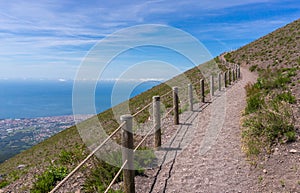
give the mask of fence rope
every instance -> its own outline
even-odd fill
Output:
[[[135,117],[149,107],[153,104],[152,102],[150,103],[145,106],[140,110],[132,115],[134,117]],[[165,96],[166,96],[172,92],[172,91],[173,90],[169,91],[161,96],[161,98]]]
[[[168,116],[172,113],[175,108],[176,107],[172,107],[168,112],[166,112],[164,116],[163,116],[161,120],[163,121],[168,118]],[[164,124],[164,123],[161,125],[161,128]]]
[[[152,127],[147,133],[145,136],[135,148],[133,151],[134,153],[141,145],[151,133],[153,131],[154,127]]]
[[[152,105],[152,102],[150,103],[145,106],[140,110],[131,116],[135,117],[147,108]]]
[[[175,108],[176,107],[172,107],[164,116],[162,119],[165,119],[168,115],[172,113],[172,112]]]
[[[200,83],[201,82],[197,83],[199,82],[196,82],[192,83],[192,86],[198,86]]]
[[[115,176],[109,185],[106,189],[104,193],[107,193],[111,188],[113,184],[114,184],[118,177],[121,173],[128,161],[129,160],[125,160],[125,161]]]
[[[162,95],[161,94],[161,98],[165,97],[166,96],[171,93],[172,93],[172,90],[171,90],[166,93]]]
[[[50,193],[54,193],[56,191],[71,177],[97,152],[100,148],[104,146],[104,144],[116,134],[126,123],[125,121],[120,124],[118,128],[111,133],[101,144],[97,147],[74,169],[58,184],[57,184],[55,188],[50,191]],[[115,182],[128,162],[128,160],[125,160],[125,161],[111,182],[105,191],[105,193],[107,193]],[[155,127],[153,126],[135,148],[132,152],[136,152],[137,150],[142,144],[150,134],[151,134]],[[141,113],[142,112],[153,104],[153,102],[152,102],[143,107],[143,108],[132,115],[134,117]],[[166,119],[175,108],[175,106],[168,111],[167,112],[162,119],[162,120]],[[166,93],[160,96],[164,97],[173,92],[173,90],[171,90]],[[191,85],[193,86],[198,85],[198,82],[196,82]],[[214,97],[211,97],[211,101],[215,101]],[[180,105],[183,101],[179,101]],[[176,87],[179,88],[183,88],[181,87]]]
[[[71,177],[92,157],[103,145],[119,131],[125,124],[125,122],[122,122],[116,130],[112,133],[96,148],[81,162],[78,166],[74,169],[58,184],[57,184],[55,188],[50,191],[50,193],[54,193],[56,191]]]
[[[128,161],[129,160],[126,160],[121,167],[111,182],[107,188],[104,193],[106,193],[110,190],[112,186],[115,182],[118,177],[121,173]],[[153,131],[154,127],[152,127],[145,136],[135,148],[133,151],[134,152],[138,151],[137,150],[146,139],[151,133]]]

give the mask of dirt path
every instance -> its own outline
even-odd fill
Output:
[[[258,78],[247,70],[242,68],[241,71],[242,75],[242,79],[227,89],[217,93],[212,102],[196,106],[193,112],[187,112],[182,115],[181,120],[184,120],[182,124],[177,127],[176,133],[169,143],[164,143],[162,150],[157,152],[158,157],[163,157],[165,161],[161,167],[146,171],[146,177],[136,177],[136,191],[139,192],[255,192],[257,189],[254,183],[259,179],[251,179],[256,175],[251,175],[250,166],[246,161],[245,156],[241,150],[241,135],[239,126],[240,122],[241,113],[245,107],[245,95],[244,86],[249,82],[253,82]]]

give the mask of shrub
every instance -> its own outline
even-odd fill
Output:
[[[289,83],[291,83],[291,78],[289,76],[279,75],[277,78],[276,80],[275,78],[274,85],[270,86],[270,89],[275,88],[282,88],[287,87],[285,86]]]
[[[59,155],[59,162],[63,164],[69,164],[73,162],[73,158],[74,154],[70,151],[68,151],[62,150],[60,154]]]
[[[92,192],[90,193],[99,192],[104,192],[115,176],[119,170],[119,167],[115,167],[117,166],[121,166],[122,164],[122,156],[121,152],[117,151],[111,153],[105,156],[108,162],[114,164],[112,165],[111,165],[103,161],[99,161],[97,165],[85,182],[84,184],[84,188],[85,192]],[[156,158],[155,154],[154,154],[153,150],[144,147],[138,149],[144,151],[137,151],[135,155],[134,165],[135,169],[135,175],[140,175],[144,173],[144,169],[142,168],[148,167],[153,163]],[[123,177],[121,173],[118,177],[116,181],[117,182],[121,182]],[[110,190],[110,192],[116,193],[121,192],[120,190]]]
[[[255,84],[259,89],[263,89],[264,91],[269,92],[274,89],[279,89],[283,90],[287,88],[285,87],[292,82],[292,81],[291,77],[296,75],[296,68],[283,68],[283,69],[275,71],[272,71],[269,69],[260,70],[260,72],[257,68],[257,71],[259,71],[260,76],[258,79],[256,84]]]
[[[86,148],[82,145],[80,145],[76,144],[74,148],[71,150],[64,150],[64,149],[59,153],[57,163],[63,165],[76,165],[79,161],[84,159],[85,154],[84,153],[84,148]]]
[[[247,103],[245,111],[245,114],[249,114],[253,113],[262,108],[265,102],[264,101],[264,97],[262,93],[261,92],[261,84],[259,79],[258,82],[253,85],[254,84],[249,83],[245,86],[246,94],[248,98],[247,99]]]
[[[296,102],[296,97],[291,94],[293,93],[289,92],[283,92],[285,93],[281,93],[277,95],[276,94],[275,100],[279,101],[283,101],[287,102],[291,104],[295,104]]]
[[[289,131],[284,134],[287,140],[287,142],[294,142],[296,139],[296,132],[294,131]]]
[[[9,183],[9,182],[5,180],[1,180],[3,181],[0,181],[0,188],[2,188],[10,184]]]
[[[258,65],[253,65],[248,69],[252,72],[253,72],[257,69]]]
[[[84,191],[88,193],[100,192],[104,192],[111,181],[115,176],[119,169],[120,168],[116,167],[104,162],[105,161],[100,161],[87,179],[84,184]],[[116,182],[120,182],[122,179],[122,175],[119,175]],[[110,190],[110,192],[120,192],[122,191],[118,191]]]
[[[243,148],[249,157],[256,156],[262,152],[269,153],[272,145],[284,140],[285,138],[288,143],[296,140],[296,134],[294,126],[294,121],[293,112],[290,104],[296,103],[296,99],[289,90],[287,92],[287,84],[291,81],[290,77],[294,75],[295,68],[286,68],[279,70],[272,71],[268,69],[260,71],[260,76],[255,84],[247,84],[245,88],[247,95],[247,104],[245,110],[245,114],[246,116],[243,121],[243,129],[242,134]]]
[[[228,53],[224,55],[224,57],[228,63],[229,62],[234,63],[234,61],[231,54],[232,53]]]
[[[37,180],[34,184],[33,188],[31,190],[32,193],[46,193],[52,190],[57,182],[61,180],[66,176],[67,176],[68,172],[67,168],[63,166],[53,166],[51,165],[42,175],[38,176],[37,175]]]
[[[245,111],[246,114],[250,114],[255,112],[263,107],[264,103],[264,99],[262,95],[263,94],[258,93],[257,94],[249,96],[247,99],[247,105]]]
[[[266,107],[246,118],[243,125],[244,128],[243,133],[243,141],[245,146],[244,148],[246,151],[247,155],[257,155],[264,150],[268,152],[270,149],[270,147],[284,137],[286,137],[287,141],[291,141],[295,140],[295,134],[293,123],[292,113],[292,109],[285,103],[275,101],[277,102],[270,102]]]
[[[245,88],[247,97],[254,95],[260,92],[260,91],[259,87],[257,83],[254,85],[250,83],[249,83],[243,88]]]

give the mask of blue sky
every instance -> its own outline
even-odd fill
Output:
[[[300,14],[300,3],[296,0],[216,0],[205,0],[165,1],[161,0],[147,1],[134,0],[130,1],[118,1],[48,0],[14,0],[14,1],[0,1],[0,79],[74,79],[81,63],[92,47],[103,38],[112,33],[127,27],[143,24],[161,24],[171,26],[189,33],[195,37],[215,56],[223,52],[238,48],[266,34],[299,18]]]

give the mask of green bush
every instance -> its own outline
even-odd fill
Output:
[[[59,155],[59,162],[63,164],[69,164],[73,162],[73,158],[74,154],[70,151],[68,151],[62,150],[60,154]]]
[[[0,181],[0,188],[2,188],[10,184],[9,183],[9,182],[5,180],[1,180],[3,181]]]
[[[264,103],[264,99],[262,94],[258,93],[257,94],[249,96],[247,99],[247,105],[245,111],[246,114],[250,114],[255,112],[263,107]]]
[[[103,161],[99,161],[95,168],[87,179],[84,184],[84,191],[88,193],[100,192],[104,192],[115,176],[119,170],[119,167],[115,167],[117,166],[121,166],[122,164],[122,156],[121,152],[117,151],[113,152],[112,152],[106,156],[107,161],[114,165],[111,165]],[[142,168],[148,167],[153,163],[156,158],[156,157],[154,153],[151,149],[144,147],[138,149],[144,151],[136,151],[134,159],[135,175],[140,175],[144,173],[144,169]],[[118,177],[116,181],[117,182],[121,182],[123,178],[122,172]],[[121,190],[110,190],[110,192],[117,193],[122,192]]]
[[[258,65],[251,65],[253,66],[249,67],[249,69],[252,73],[253,72],[257,69]]]
[[[286,89],[286,86],[292,81],[291,77],[294,76],[295,70],[295,68],[286,68],[286,69],[274,71],[272,71],[269,69],[267,69],[260,71],[260,76],[257,81],[256,86],[260,89],[264,89],[265,92],[270,92],[271,90],[278,89],[282,89],[280,90]]]
[[[295,67],[291,68],[283,68],[279,71],[282,73],[286,73],[286,76],[291,77],[296,76],[297,75],[296,70],[297,72],[297,68]]]
[[[243,140],[245,145],[246,153],[249,155],[256,155],[264,149],[266,152],[270,152],[270,147],[284,137],[286,137],[288,141],[292,141],[296,139],[293,123],[292,115],[292,111],[290,107],[286,103],[278,102],[270,102],[265,108],[253,114],[244,120]]]
[[[67,168],[63,166],[53,166],[51,165],[42,175],[38,176],[37,175],[37,180],[34,184],[33,187],[30,192],[33,193],[47,193],[52,190],[57,182],[62,180],[66,175],[67,177],[68,172]]]
[[[276,88],[285,88],[288,83],[291,83],[291,78],[289,76],[281,75],[276,78],[278,79],[275,79],[274,84],[275,85],[271,85],[269,89]]]
[[[281,93],[277,95],[276,94],[275,100],[279,101],[283,101],[287,102],[291,104],[295,104],[296,102],[296,97],[291,94],[293,93],[289,92],[283,92],[285,93]]]
[[[229,62],[234,63],[233,57],[232,57],[231,53],[228,53],[224,55],[224,57],[228,63]]]
[[[255,84],[247,84],[245,88],[247,95],[247,104],[245,110],[246,117],[243,121],[243,129],[242,134],[243,148],[249,157],[256,156],[262,152],[270,153],[272,145],[284,140],[285,138],[288,143],[296,140],[296,134],[294,124],[293,112],[290,104],[296,103],[296,99],[288,89],[287,84],[291,82],[291,78],[294,74],[295,69],[291,68],[287,68],[285,69],[272,71],[268,69],[260,71],[260,76]]]
[[[119,170],[119,168],[115,166],[113,166],[103,161],[99,161],[98,163],[92,171],[90,175],[86,180],[84,184],[84,191],[88,193],[100,192],[104,192],[108,186]],[[122,181],[122,174],[117,178],[116,182],[118,182]],[[110,192],[118,192],[120,191],[115,191],[111,190]],[[118,158],[116,159],[121,159],[121,158],[118,154]],[[118,162],[120,162],[120,160],[115,160]]]
[[[268,112],[263,112],[262,117],[261,117],[264,127],[267,136],[270,143],[275,142],[277,138],[282,138],[286,132],[294,131],[294,127],[292,123],[291,117],[292,111],[290,107],[281,103],[277,102],[273,102],[272,106],[268,107],[269,110],[265,110]]]
[[[296,132],[294,131],[289,131],[284,134],[287,140],[287,142],[292,142],[296,141]]]
[[[250,83],[248,83],[245,87],[247,97],[254,95],[258,93],[260,93],[260,91],[261,91],[259,87],[258,82],[254,84],[254,85]]]

